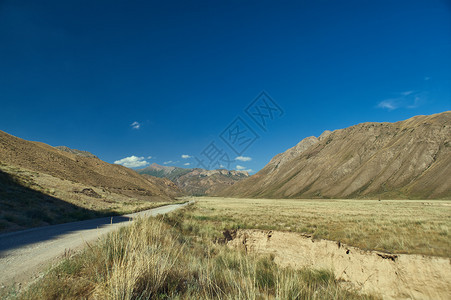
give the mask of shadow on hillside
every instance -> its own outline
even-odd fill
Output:
[[[27,182],[22,182],[13,176],[0,170],[0,258],[4,251],[39,242],[54,238],[57,236],[80,230],[92,229],[114,223],[129,221],[128,217],[116,216],[112,217],[109,215],[80,207],[43,193],[26,186]],[[26,228],[31,228],[33,229],[20,230]],[[30,187],[34,183],[29,183]],[[9,231],[14,231],[7,233],[2,233]]]

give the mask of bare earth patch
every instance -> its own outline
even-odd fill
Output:
[[[326,240],[314,239],[310,236],[297,233],[262,230],[243,229],[238,231],[224,232],[229,246],[236,248],[244,247],[248,253],[270,254],[274,255],[274,261],[281,266],[288,266],[298,269],[306,267],[331,269],[338,279],[348,283],[363,292],[381,296],[385,299],[448,299],[451,294],[451,262],[450,258],[405,254],[390,254],[374,251],[366,251],[337,242]]]

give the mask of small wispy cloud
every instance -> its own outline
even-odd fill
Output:
[[[152,156],[148,156],[147,159],[152,159]]]
[[[184,163],[185,166],[187,166],[191,165],[191,163]]]
[[[181,157],[184,159],[188,159],[193,157],[191,156],[186,154],[182,154]]]
[[[379,103],[378,103],[377,107],[390,110],[394,110],[394,109],[398,108],[398,106],[395,100],[396,99],[388,99],[384,100]]]
[[[140,129],[141,125],[139,122],[135,121],[136,122],[133,122],[130,126],[134,129]]]
[[[414,95],[413,103],[411,103],[411,104],[406,107],[412,109],[415,108],[416,108],[422,104],[423,98],[417,95],[415,97]]]
[[[414,91],[404,91],[406,92],[401,92],[402,97],[403,96],[407,96],[410,95],[414,93]]]
[[[250,157],[243,156],[239,156],[234,159],[240,161],[245,162],[250,161],[253,159]]]
[[[132,155],[132,156],[121,159],[114,162],[114,164],[117,164],[122,165],[128,168],[134,168],[143,167],[149,164],[145,159],[145,157],[139,157]]]
[[[179,162],[180,161],[174,161],[171,160],[163,162],[164,165],[171,164],[175,164]]]
[[[405,108],[410,109],[417,108],[425,102],[426,94],[425,92],[413,91],[414,90],[410,90],[399,93],[396,97],[381,100],[377,105],[378,108],[386,109],[390,111],[401,108]]]
[[[251,169],[246,169],[246,167],[240,165],[236,165],[236,169],[239,171],[245,171],[249,173],[254,171]]]

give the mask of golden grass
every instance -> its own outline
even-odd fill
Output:
[[[364,249],[377,250],[394,253],[412,253],[438,256],[451,257],[451,241],[449,233],[451,222],[451,201],[411,200],[311,200],[281,199],[246,199],[211,197],[198,197],[196,205],[198,209],[188,213],[185,217],[201,221],[210,228],[227,229],[243,228],[281,230],[312,234],[318,238],[334,240]],[[215,234],[220,237],[221,232],[217,230]]]
[[[189,230],[189,223],[201,226],[202,222],[193,223],[193,218],[186,224],[183,211],[167,216],[137,220],[130,225],[110,234],[98,243],[87,247],[82,253],[66,259],[56,268],[18,297],[20,299],[372,299],[372,297],[361,295],[347,289],[334,279],[332,272],[325,270],[302,270],[282,269],[275,264],[271,257],[258,257],[228,248],[226,245],[217,243],[206,237]],[[186,209],[192,212],[192,208]]]

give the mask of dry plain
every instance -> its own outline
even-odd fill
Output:
[[[190,213],[191,218],[203,220],[217,227],[232,229],[257,229],[286,231],[310,234],[315,238],[319,238],[331,240],[354,246],[364,250],[376,250],[392,253],[399,253],[420,254],[445,257],[451,257],[451,242],[449,232],[451,225],[451,200],[439,200],[435,201],[427,200],[362,200],[346,199],[342,200],[308,199],[252,199],[209,197],[197,197],[196,202],[197,209]]]

